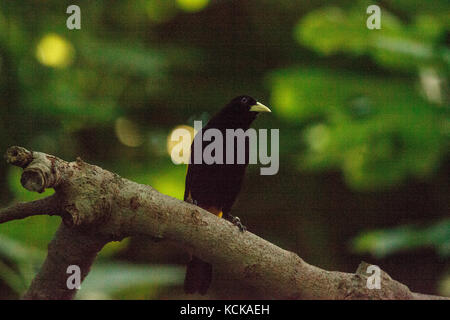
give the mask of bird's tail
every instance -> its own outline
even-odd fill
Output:
[[[206,293],[211,283],[212,277],[212,265],[194,256],[193,256],[191,261],[188,263],[186,273],[184,284],[184,291],[189,294],[192,294],[198,292],[203,295]]]

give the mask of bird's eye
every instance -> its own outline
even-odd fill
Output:
[[[248,101],[249,100],[245,97],[241,99],[241,103],[244,104],[246,104]]]

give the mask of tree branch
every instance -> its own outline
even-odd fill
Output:
[[[95,236],[91,234],[87,234],[66,226],[62,223],[48,247],[48,255],[38,274],[33,280],[29,288],[22,299],[60,299],[71,299],[76,295],[76,290],[70,289],[67,285],[67,279],[69,275],[67,272],[68,267],[74,265],[80,267],[81,277],[81,282],[86,277],[98,253],[108,241],[108,240],[100,236]]]
[[[54,215],[59,213],[59,206],[58,208],[59,201],[56,195],[53,195],[48,197],[34,201],[30,202],[22,203],[18,203],[7,208],[0,209],[0,223],[4,223],[12,220],[16,220],[25,218],[36,215]]]
[[[238,281],[244,281],[259,290],[268,297],[279,299],[446,299],[442,297],[414,293],[381,270],[381,289],[368,289],[367,264],[362,263],[356,273],[330,272],[308,264],[296,254],[282,249],[250,232],[242,233],[228,221],[221,219],[198,207],[160,193],[151,187],[135,183],[96,166],[88,164],[79,159],[74,162],[67,162],[56,157],[12,146],[6,154],[7,162],[24,168],[21,183],[28,190],[40,192],[54,187],[58,201],[57,208],[64,221],[50,245],[47,258],[24,298],[31,299],[71,299],[75,292],[66,288],[67,270],[68,265],[78,265],[81,269],[83,278],[87,275],[96,255],[107,242],[120,240],[128,236],[145,235],[155,238],[175,240],[187,247],[198,257],[213,264],[215,269]],[[29,203],[22,214],[17,214],[18,208],[5,211],[5,216],[22,218],[30,215],[35,205],[35,212],[43,212],[36,203]]]

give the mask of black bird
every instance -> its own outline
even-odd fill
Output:
[[[226,164],[226,144],[231,142],[226,140],[226,129],[240,129],[247,130],[260,112],[271,112],[270,109],[249,96],[239,96],[232,100],[214,116],[210,120],[202,129],[203,133],[210,129],[218,129],[222,133],[223,141],[223,164],[207,164],[203,162],[197,165],[194,161],[195,146],[201,146],[202,155],[205,147],[214,141],[203,141],[196,143],[196,139],[202,139],[198,133],[191,146],[191,153],[186,178],[184,200],[197,205],[219,217],[223,217],[237,225],[243,232],[245,228],[237,217],[231,216],[231,209],[240,191],[249,158],[249,142],[246,138],[245,150],[239,150],[245,152],[245,160],[242,164],[237,163],[238,141],[234,140],[234,164]],[[193,256],[187,267],[184,285],[185,293],[195,293],[206,294],[212,279],[212,265]]]

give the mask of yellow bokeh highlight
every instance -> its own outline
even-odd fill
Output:
[[[176,0],[176,2],[179,8],[185,11],[190,12],[197,12],[203,9],[209,4],[210,0]]]
[[[130,242],[130,238],[126,238],[120,241],[113,241],[106,244],[99,253],[98,257],[101,259],[102,258],[110,258],[119,252],[125,250],[128,246]]]
[[[167,138],[167,152],[171,157],[173,162],[178,164],[181,163],[188,163],[190,155],[190,148],[193,140],[195,136],[196,132],[193,127],[186,125],[181,125],[174,128],[170,133]],[[179,152],[173,152],[175,147],[177,147],[177,151],[182,150]]]
[[[307,131],[305,136],[307,144],[308,144],[313,151],[318,152],[325,152],[330,142],[330,131],[328,127],[323,124],[319,124],[312,127]]]
[[[140,133],[138,128],[136,124],[126,118],[120,117],[115,122],[115,132],[117,137],[121,143],[129,147],[137,147],[142,145],[144,139]]]
[[[278,84],[274,89],[272,98],[273,104],[277,106],[276,111],[279,115],[287,119],[292,120],[298,119],[298,112],[296,95],[297,93],[290,87],[282,84]]]
[[[75,50],[71,43],[62,37],[56,34],[48,34],[42,38],[37,45],[36,50],[36,57],[38,61],[42,64],[46,66],[57,68],[63,68],[69,66],[73,62]]]

